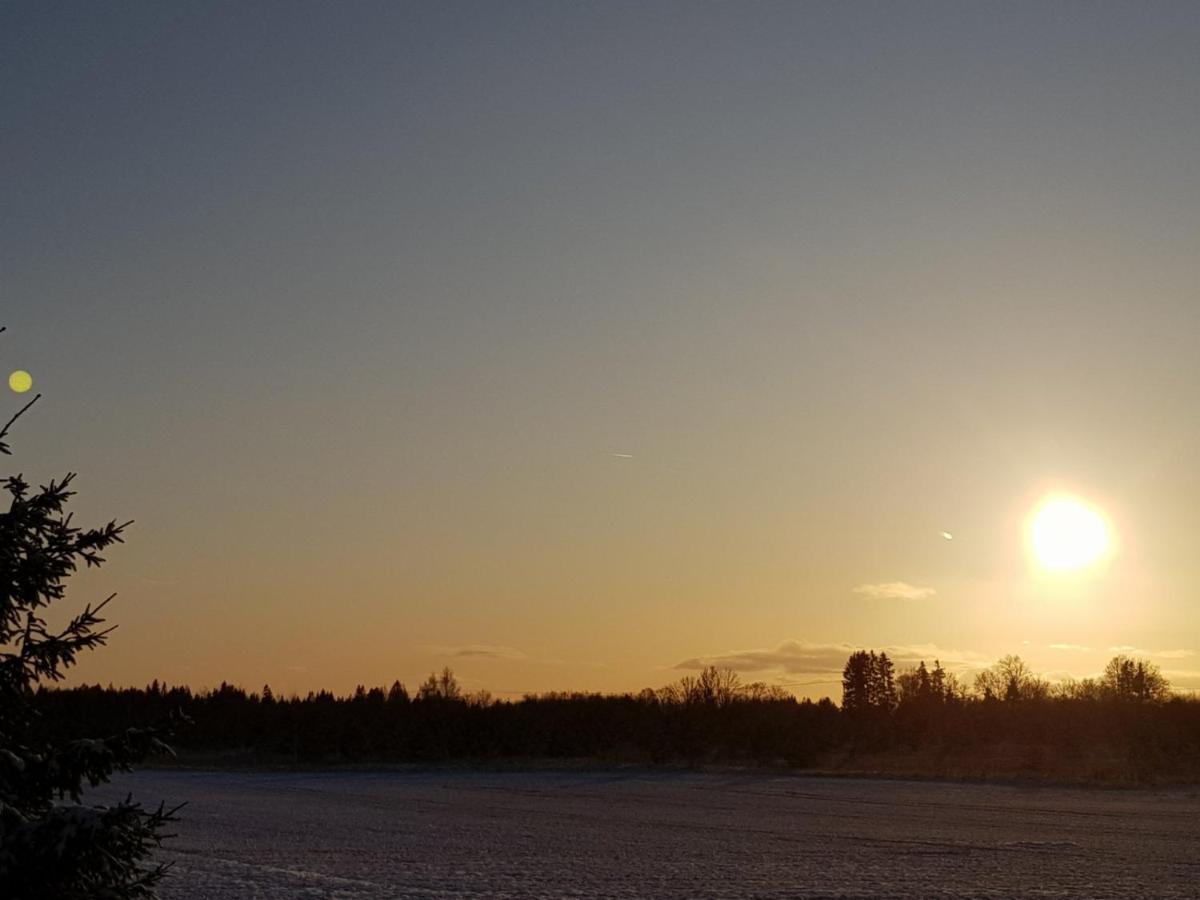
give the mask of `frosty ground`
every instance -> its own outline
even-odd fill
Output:
[[[95,795],[108,800],[128,790],[143,801],[189,802],[161,857],[175,864],[162,892],[164,900],[325,897],[336,898],[518,897],[1196,897],[1200,862],[1195,850],[1200,820],[1200,790],[1127,791],[784,776],[671,773],[488,773],[476,772],[247,774],[144,771],[121,778]]]

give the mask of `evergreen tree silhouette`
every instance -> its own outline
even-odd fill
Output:
[[[89,568],[104,563],[103,551],[121,540],[125,526],[112,521],[98,528],[78,529],[64,510],[72,494],[73,474],[33,490],[19,473],[0,479],[0,488],[9,494],[8,510],[0,512],[0,692],[0,896],[8,900],[62,900],[88,897],[123,898],[152,897],[165,868],[148,862],[175,810],[147,810],[130,798],[109,807],[82,804],[84,782],[94,787],[153,753],[170,753],[156,729],[134,728],[104,738],[55,740],[46,736],[38,709],[38,687],[61,680],[80,652],[103,646],[111,629],[100,615],[112,596],[95,606],[89,604],[60,630],[51,629],[43,617],[45,608],[65,598],[65,580],[82,564]],[[0,453],[11,452],[4,440],[14,422],[40,398],[38,394],[0,429]]]

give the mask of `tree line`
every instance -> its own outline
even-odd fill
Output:
[[[1024,747],[1018,768],[1031,771],[1084,759],[1098,760],[1122,780],[1154,780],[1193,765],[1200,756],[1200,703],[1174,694],[1154,664],[1120,655],[1112,660],[1101,677],[1053,684],[1035,674],[1018,656],[1006,656],[965,684],[936,661],[898,672],[886,652],[853,652],[844,669],[842,702],[801,700],[772,685],[743,682],[735,671],[710,667],[662,688],[624,694],[572,693],[532,694],[512,701],[464,691],[450,669],[435,673],[411,692],[402,683],[358,689],[346,697],[323,691],[281,698],[268,686],[252,692],[228,684],[202,691],[153,683],[145,688],[82,687],[38,691],[43,727],[56,739],[151,723],[170,714],[183,714],[191,723],[175,732],[175,747],[185,761],[318,765],[342,762],[415,763],[544,759],[585,759],[610,762],[771,764],[836,768],[862,756],[924,753],[929,758],[992,759],[1000,748]]]
[[[924,661],[896,676],[893,664],[886,653],[862,650],[851,654],[843,670],[843,710],[853,714],[878,709],[893,711],[901,705],[1002,700],[1010,702],[1053,699],[1068,700],[1162,702],[1171,699],[1172,693],[1169,682],[1154,663],[1122,654],[1112,657],[1099,678],[1069,679],[1054,683],[1036,674],[1019,656],[1009,654],[975,675],[972,691],[964,686],[954,674],[946,671],[937,659],[930,670]]]

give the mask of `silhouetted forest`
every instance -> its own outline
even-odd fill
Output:
[[[359,689],[344,698],[325,691],[282,699],[267,686],[255,693],[225,684],[210,692],[153,684],[141,690],[94,686],[40,691],[37,702],[47,734],[61,740],[153,723],[181,711],[191,722],[176,731],[175,745],[184,764],[317,765],[348,763],[479,763],[547,759],[656,764],[755,764],[836,770],[960,776],[1026,775],[1113,782],[1200,781],[1200,702],[1174,695],[1156,667],[1147,662],[1117,656],[1101,678],[1052,684],[1036,675],[1017,656],[1006,657],[965,685],[935,661],[897,674],[887,655],[861,650],[850,657],[843,673],[843,702],[798,700],[775,686],[743,683],[734,671],[709,668],[666,687],[633,694],[550,693],[499,702],[486,693],[464,693],[449,668],[432,676],[412,694],[401,684]]]

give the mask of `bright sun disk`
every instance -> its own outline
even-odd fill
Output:
[[[1029,529],[1029,539],[1038,562],[1045,569],[1058,572],[1078,570],[1097,562],[1107,553],[1110,545],[1109,528],[1104,518],[1096,509],[1074,497],[1061,495],[1048,498],[1039,506],[1033,515]]]

